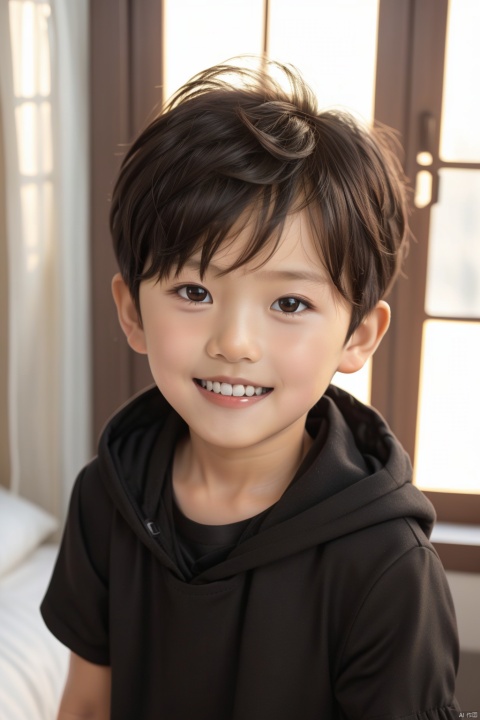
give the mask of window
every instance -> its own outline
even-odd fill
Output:
[[[480,143],[473,118],[480,114],[480,94],[471,91],[480,70],[480,50],[475,40],[476,29],[480,22],[480,5],[472,0],[450,0],[447,17],[442,97],[440,116],[423,111],[423,118],[432,123],[433,137],[429,139],[427,130],[423,139],[431,158],[432,174],[437,173],[438,194],[430,210],[425,298],[425,319],[423,327],[420,385],[415,458],[416,481],[421,488],[457,492],[480,493],[480,471],[477,460],[477,441],[479,434],[478,408],[480,404],[480,381],[478,377],[478,361],[480,350],[480,164]]]
[[[105,232],[105,177],[113,178],[120,154],[115,149],[131,140],[160,99],[158,89],[163,83],[167,95],[191,73],[240,52],[269,52],[271,57],[297,64],[318,92],[321,106],[341,105],[397,129],[405,152],[405,172],[416,183],[416,206],[410,220],[415,239],[402,277],[389,298],[393,311],[391,330],[362,376],[347,376],[338,382],[378,407],[415,461],[417,482],[427,488],[442,521],[480,523],[480,472],[477,471],[474,452],[478,424],[470,409],[479,405],[480,387],[474,382],[480,327],[480,157],[475,123],[466,119],[478,117],[475,88],[480,69],[480,47],[473,36],[478,27],[478,0],[298,0],[292,13],[292,4],[285,0],[218,1],[203,3],[200,14],[193,0],[173,1],[149,5],[149,13],[139,12],[133,2],[128,13],[121,2],[107,12],[92,4],[94,65],[93,251],[102,255],[93,265],[99,280],[96,308],[110,307],[108,316],[95,318],[97,431],[118,402],[151,381],[144,359],[131,356],[124,344],[117,342],[118,330],[110,330],[108,347],[105,345],[105,327],[116,328],[116,320],[105,288],[115,267]],[[191,52],[196,36],[209,41]],[[459,453],[464,484],[456,485],[460,473]],[[440,454],[451,452],[448,462]],[[462,90],[461,77],[470,91]],[[453,486],[449,478],[457,470]]]
[[[399,129],[404,148],[406,172],[415,186],[415,207],[410,221],[415,238],[405,269],[406,279],[401,279],[392,297],[393,324],[377,361],[384,364],[377,375],[374,361],[372,398],[388,418],[394,430],[414,460],[415,482],[429,494],[441,521],[478,525],[480,521],[480,468],[476,459],[476,446],[479,435],[478,406],[480,399],[480,384],[476,370],[480,343],[480,154],[473,112],[480,99],[473,90],[480,65],[480,47],[470,37],[478,25],[480,8],[474,0],[440,0],[436,2],[384,3],[380,16],[376,119]],[[467,566],[459,567],[453,552],[448,562],[452,569],[479,569],[480,548],[471,546]]]

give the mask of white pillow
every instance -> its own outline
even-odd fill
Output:
[[[22,498],[0,487],[0,577],[21,562],[49,536],[58,528],[58,521],[51,515],[41,508]]]

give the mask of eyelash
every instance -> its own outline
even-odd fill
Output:
[[[295,300],[305,307],[297,312],[289,312],[279,309],[278,311],[282,316],[291,318],[302,314],[307,311],[312,309],[312,305],[305,300],[299,297],[295,296],[282,296],[273,303],[271,307],[282,300]]]
[[[206,289],[201,286],[193,284],[185,284],[174,287],[170,290],[171,294],[179,296],[182,300],[192,305],[211,304],[211,302],[199,301],[191,300],[191,299],[180,294],[180,290],[185,290],[188,288],[192,288],[205,291],[210,298],[212,298],[210,294]]]
[[[171,294],[179,296],[184,301],[191,305],[196,305],[211,304],[212,301],[209,302],[192,300],[180,294],[180,291],[189,288],[193,288],[203,290],[211,299],[211,294],[206,289],[201,286],[192,284],[185,284],[173,287],[170,291]],[[274,311],[279,313],[285,317],[291,317],[300,315],[306,311],[311,310],[313,306],[304,299],[297,296],[286,296],[282,296],[273,302],[271,307],[282,300],[288,299],[294,300],[305,306],[303,309],[297,312],[289,312],[279,309]]]

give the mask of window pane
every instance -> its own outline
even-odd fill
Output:
[[[444,169],[440,173],[440,194],[439,203],[432,207],[429,247],[426,299],[426,313],[433,316],[438,315],[450,317],[480,317],[480,171],[470,170]]]
[[[476,0],[449,0],[449,13],[447,31],[442,120],[440,148],[440,155],[446,161],[480,161],[480,134],[478,130],[478,119],[480,112],[480,95],[478,88],[480,73],[480,45],[478,41],[478,34],[480,26],[480,2]]]
[[[332,379],[333,384],[349,392],[364,404],[369,404],[371,396],[371,361],[369,360],[362,369],[354,373],[348,374],[337,372]]]
[[[455,492],[471,492],[480,493],[480,465],[478,459],[478,447],[480,435],[479,409],[480,405],[480,376],[478,370],[478,360],[480,356],[480,323],[431,320],[425,323],[424,328],[418,425],[417,430],[417,449],[415,461],[415,482],[423,489],[432,489]]]
[[[261,55],[263,48],[263,0],[210,0],[202,2],[195,0],[165,0],[165,23],[165,99],[196,73],[231,57],[241,54]]]
[[[379,0],[295,0],[293,12],[291,0],[270,0],[270,25],[269,54],[272,58],[297,65],[317,96],[320,108],[341,107],[357,112],[368,122],[373,116],[375,70]]]

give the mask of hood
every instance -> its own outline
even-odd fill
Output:
[[[377,412],[332,385],[309,413],[306,427],[315,440],[290,485],[278,502],[249,525],[240,542],[227,559],[203,572],[195,581],[206,582],[223,579],[377,524],[403,517],[415,518],[426,535],[430,535],[435,518],[433,506],[412,483],[412,468],[408,456],[383,419]],[[161,501],[162,489],[172,457],[175,441],[187,426],[155,387],[133,398],[106,425],[99,444],[99,460],[103,480],[115,506],[139,537],[165,565],[178,574],[168,530],[151,524]],[[155,468],[154,481],[146,470],[148,466]]]

